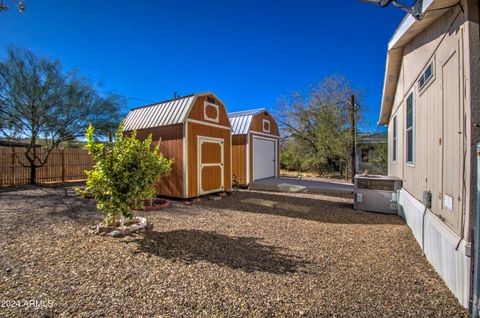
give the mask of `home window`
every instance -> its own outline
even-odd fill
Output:
[[[215,98],[211,97],[212,96],[207,96],[207,102],[214,104],[215,104]]]
[[[433,63],[431,62],[427,67],[423,73],[422,73],[418,82],[419,90],[422,90],[433,77]]]
[[[392,145],[393,161],[397,161],[397,117],[396,115],[393,119],[393,132]]]
[[[406,162],[410,164],[414,164],[414,144],[415,140],[414,131],[414,107],[413,92],[407,97],[406,114]]]
[[[263,122],[263,132],[270,133],[270,122],[269,120],[263,119],[262,124]]]

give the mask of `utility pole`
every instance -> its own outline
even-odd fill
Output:
[[[351,164],[350,162],[351,170],[350,168],[351,174],[351,179],[352,183],[354,182],[354,178],[356,173],[355,160],[356,162],[356,141],[355,143],[356,135],[356,129],[355,125],[356,118],[355,97],[352,93],[351,97],[350,108],[349,106],[350,114],[350,122],[351,144]]]

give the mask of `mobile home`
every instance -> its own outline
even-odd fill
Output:
[[[400,210],[427,258],[462,304],[468,308],[471,294],[472,226],[476,203],[476,157],[475,146],[479,141],[479,95],[480,82],[478,1],[468,0],[424,0],[421,5],[423,18],[419,21],[408,15],[401,23],[389,43],[379,125],[388,125],[388,174],[402,179],[403,185],[398,194]]]
[[[157,184],[156,189],[158,195],[182,198],[190,198],[231,189],[231,129],[224,103],[212,93],[206,92],[191,95],[133,109],[128,114],[124,122],[123,130],[126,134],[136,130],[138,139],[145,139],[151,133],[154,141],[161,140],[160,146],[162,154],[174,160],[171,175],[162,177]]]

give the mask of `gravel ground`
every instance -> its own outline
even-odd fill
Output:
[[[154,225],[153,231],[119,239],[94,235],[90,227],[102,218],[92,201],[75,196],[72,187],[43,187],[22,189],[0,193],[0,302],[0,317],[302,317],[466,317],[467,314],[424,258],[408,227],[396,216],[360,212],[351,210],[351,199],[309,194],[279,194],[243,191],[232,194],[218,201],[202,201],[199,205],[187,206],[177,202],[172,208],[156,212],[143,212]],[[37,300],[37,307],[11,308],[12,301]]]

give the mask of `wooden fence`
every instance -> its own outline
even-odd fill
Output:
[[[90,170],[93,166],[93,159],[85,149],[77,148],[68,148],[66,149],[56,149],[52,151],[45,166],[36,169],[37,183],[63,182],[67,181],[86,180],[85,170]],[[30,173],[30,169],[24,154],[25,148],[20,148],[0,147],[0,186],[9,186],[29,183]],[[22,166],[18,159],[20,159],[27,167]],[[40,148],[40,153],[45,153],[45,150]]]

